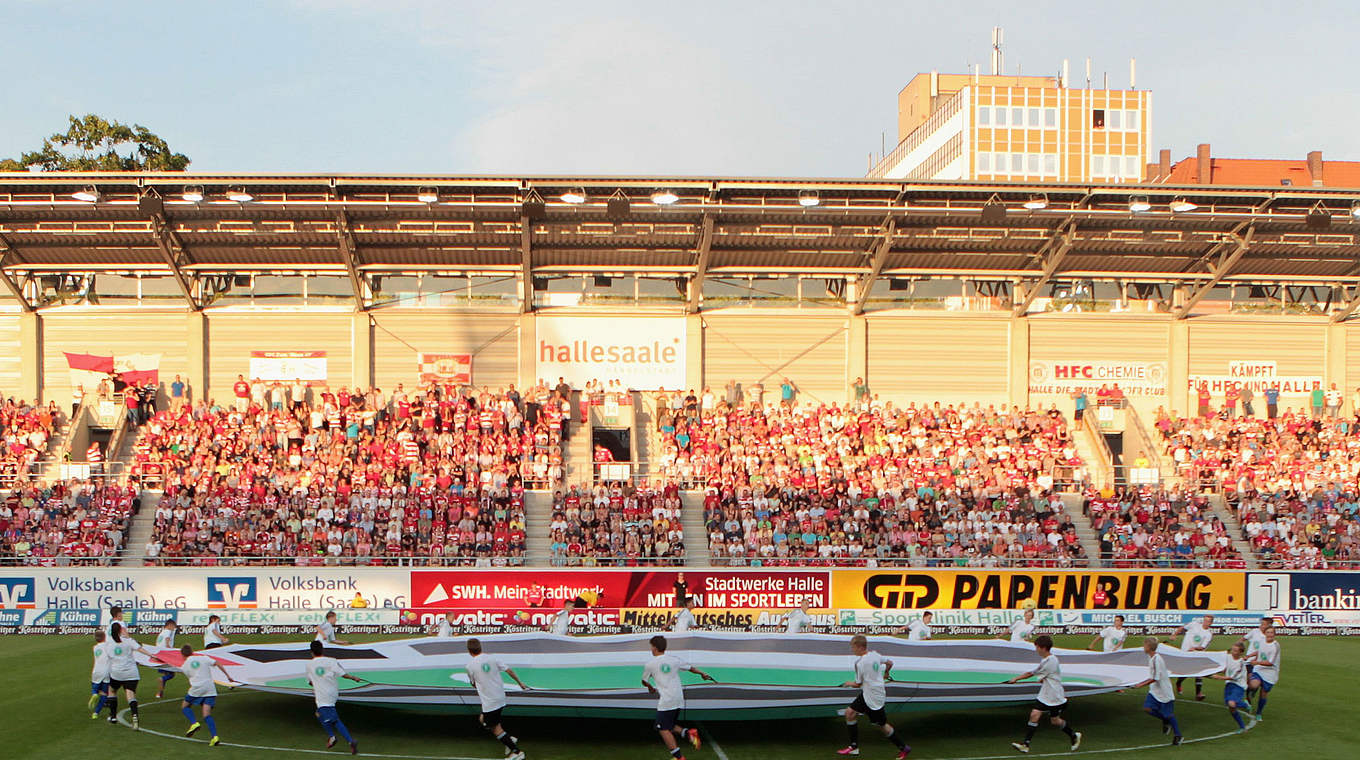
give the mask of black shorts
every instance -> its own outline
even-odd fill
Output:
[[[857,713],[862,714],[868,717],[871,723],[881,726],[886,724],[886,713],[883,708],[873,709],[868,707],[861,692],[850,705],[850,709]]]
[[[223,646],[221,643],[215,642],[210,644],[205,645],[204,649],[208,649],[217,648]]]
[[[488,712],[481,712],[481,719],[482,725],[488,728],[501,724],[501,716],[503,708],[499,708]]]
[[[675,728],[680,710],[679,709],[663,710],[656,711],[655,729],[659,731],[670,731]]]
[[[139,683],[139,679],[127,680],[109,679],[109,693],[111,694],[121,688],[125,690],[135,692]]]
[[[1067,701],[1058,705],[1047,705],[1035,699],[1031,709],[1047,713],[1054,718],[1059,717],[1064,713],[1068,706]]]

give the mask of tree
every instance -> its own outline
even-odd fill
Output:
[[[87,113],[84,117],[70,116],[68,131],[47,137],[39,150],[24,153],[17,159],[0,159],[0,171],[28,171],[33,167],[46,171],[184,171],[191,161],[183,154],[172,152],[165,140],[140,125],[128,125]]]

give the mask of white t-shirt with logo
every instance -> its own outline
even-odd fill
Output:
[[[1262,644],[1265,643],[1265,635],[1258,627],[1248,632],[1244,637],[1247,643],[1246,656],[1247,659],[1253,659]]]
[[[1024,643],[1033,634],[1035,627],[1032,623],[1026,622],[1023,618],[1013,622],[1010,627],[1010,642]]]
[[[1281,649],[1279,641],[1271,642],[1262,642],[1256,654],[1257,659],[1272,663],[1269,665],[1256,665],[1253,672],[1273,685],[1278,682]]]
[[[452,637],[454,634],[452,625],[447,618],[440,618],[438,625],[437,635],[440,637]]]
[[[568,635],[570,620],[570,612],[564,609],[555,615],[551,627],[551,633],[558,635]]]
[[[661,654],[656,656],[644,666],[643,679],[650,680],[658,692],[657,711],[665,711],[684,708],[683,686],[680,677],[680,672],[690,668],[690,664],[671,654]]]
[[[1214,634],[1211,630],[1204,627],[1200,621],[1194,621],[1185,625],[1185,631],[1182,642],[1182,649],[1186,651],[1206,650]]]
[[[919,619],[910,622],[908,626],[908,636],[909,640],[917,641],[930,640],[933,634],[930,626],[926,624],[923,620]]]
[[[854,665],[856,679],[861,685],[861,691],[865,704],[871,709],[877,710],[883,708],[886,698],[886,691],[884,678],[886,667],[889,661],[876,651],[871,650],[856,658]]]
[[[186,657],[179,670],[189,678],[189,687],[186,696],[197,697],[208,697],[217,695],[216,688],[212,672],[214,661],[211,657],[199,654]]]
[[[1247,662],[1245,658],[1241,659],[1237,659],[1229,655],[1227,659],[1224,674],[1229,679],[1229,683],[1234,684],[1245,690],[1247,686],[1248,677]]]
[[[205,627],[203,632],[203,636],[205,647],[212,644],[225,644],[224,633],[223,633],[220,622],[214,622]]]
[[[688,608],[684,608],[677,613],[674,626],[673,631],[678,633],[688,631],[695,622],[695,619],[692,613]]]
[[[114,680],[131,681],[139,679],[139,672],[134,656],[134,652],[139,646],[138,642],[126,635],[121,635],[121,642],[110,641],[105,643],[108,647],[110,667],[110,678]]]
[[[1108,626],[1101,630],[1100,635],[1102,639],[1104,652],[1113,652],[1122,648],[1128,633],[1127,629]]]
[[[1170,675],[1166,663],[1160,654],[1154,653],[1149,660],[1149,677],[1151,681],[1148,685],[1149,692],[1153,699],[1161,703],[1167,703],[1174,700]]]
[[[320,707],[334,707],[338,699],[339,690],[338,679],[347,673],[335,658],[323,656],[311,659],[305,666],[306,677],[313,687],[316,705]]]
[[[108,681],[110,677],[110,668],[109,651],[111,642],[98,642],[93,645],[92,650],[94,658],[91,679],[91,683],[100,684]]]
[[[786,621],[786,633],[796,634],[801,633],[804,627],[810,622],[811,618],[801,609],[796,609],[788,614]]]
[[[502,662],[488,654],[482,653],[471,658],[466,668],[469,679],[478,692],[483,714],[505,707],[507,701],[502,673],[508,669]]]
[[[328,620],[324,620],[317,626],[317,632],[314,639],[326,643],[334,643],[336,636],[335,625]]]
[[[175,637],[176,633],[175,629],[163,629],[157,634],[156,647],[162,649],[175,649]]]
[[[1033,672],[1041,685],[1036,699],[1047,706],[1057,706],[1066,703],[1065,692],[1062,682],[1060,664],[1056,656],[1051,654],[1043,658]]]

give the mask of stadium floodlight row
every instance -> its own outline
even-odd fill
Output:
[[[533,310],[535,278],[560,273],[646,273],[674,278],[685,310],[700,310],[704,278],[738,273],[803,273],[846,278],[845,302],[858,314],[877,281],[891,277],[942,276],[989,278],[1015,284],[1015,313],[1021,316],[1037,292],[1055,277],[1120,278],[1185,286],[1174,312],[1181,318],[1218,283],[1257,282],[1332,287],[1360,284],[1357,192],[1324,188],[1010,184],[790,178],[340,176],[0,173],[0,280],[27,311],[43,306],[41,278],[80,272],[145,272],[174,277],[183,300],[196,311],[210,304],[233,274],[323,272],[348,279],[351,302],[361,311],[379,304],[380,277],[407,272],[484,273],[512,277],[520,310]],[[1337,319],[1351,315],[1358,302],[1335,298]]]

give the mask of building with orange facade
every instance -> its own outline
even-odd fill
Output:
[[[979,180],[1029,182],[1126,183],[1142,181],[1151,158],[1152,94],[1147,90],[1072,88],[1061,77],[1004,75],[944,75],[932,72],[916,75],[898,95],[898,144],[870,170],[868,177],[894,179]]]

